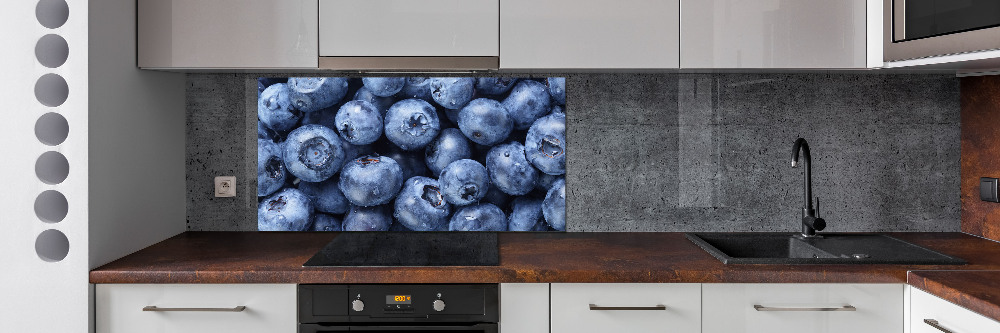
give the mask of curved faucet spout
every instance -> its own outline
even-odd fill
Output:
[[[804,165],[803,180],[803,192],[804,198],[802,216],[802,235],[805,237],[816,237],[816,231],[825,229],[826,223],[822,218],[817,217],[812,205],[811,165],[811,156],[809,147],[807,141],[803,138],[799,138],[794,142],[791,162],[793,168],[797,167],[801,151],[802,155],[802,164]]]

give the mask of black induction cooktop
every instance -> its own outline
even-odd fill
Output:
[[[491,232],[344,232],[339,234],[321,250],[305,263],[303,267],[332,266],[495,266],[499,264],[497,233]]]

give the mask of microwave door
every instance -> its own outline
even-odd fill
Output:
[[[893,0],[893,41],[904,41],[935,37],[1000,26],[1000,1],[992,0]]]

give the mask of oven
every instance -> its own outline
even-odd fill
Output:
[[[884,14],[884,61],[898,61],[955,54],[1000,49],[1000,1],[994,0],[884,0],[883,6]]]
[[[419,284],[365,285],[303,284],[298,287],[299,333],[348,332],[389,333],[404,332],[498,333],[499,303],[498,286],[494,284],[465,284],[459,285],[443,284],[437,285]]]

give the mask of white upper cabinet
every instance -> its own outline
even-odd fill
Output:
[[[680,44],[682,68],[854,68],[881,67],[881,1],[860,0],[681,0]],[[873,45],[871,59],[878,59],[878,64],[869,62],[869,44]]]
[[[142,68],[317,68],[317,0],[258,0],[250,2],[243,0],[138,0],[138,66]]]
[[[503,0],[500,4],[501,19],[500,30],[500,68],[505,69],[584,69],[595,68],[618,69],[648,69],[677,68],[679,64],[679,21],[679,0],[549,0],[545,1],[527,0]]]
[[[443,56],[456,57],[485,56],[499,57],[500,0],[319,0],[320,14],[319,56],[376,57],[394,56],[411,57]]]

